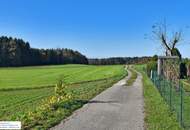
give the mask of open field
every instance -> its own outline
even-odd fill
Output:
[[[0,71],[1,75],[0,90],[0,119],[8,120],[12,119],[16,119],[20,115],[26,112],[35,110],[37,106],[39,106],[42,100],[54,94],[54,87],[50,85],[55,85],[57,81],[62,75],[66,76],[65,81],[69,84],[67,90],[68,92],[72,92],[74,96],[74,99],[81,100],[83,101],[78,104],[78,103],[72,106],[74,108],[67,110],[69,114],[75,109],[81,106],[85,103],[90,99],[102,91],[109,87],[114,83],[126,75],[126,71],[125,71],[123,66],[98,66],[76,65],[61,65],[57,66],[46,66],[30,67],[8,68],[1,68]],[[64,117],[62,114],[59,118],[62,119],[68,115],[67,113]],[[56,119],[52,119],[54,123],[59,119],[54,118]],[[46,123],[44,124],[51,125],[51,124]],[[83,82],[87,80],[89,82]]]
[[[0,71],[0,89],[25,88],[32,88],[44,86],[49,86],[54,85],[57,81],[58,79],[62,79],[64,78],[67,83],[74,83],[84,81],[96,80],[104,78],[109,78],[115,76],[123,71],[123,67],[121,66],[97,66],[77,65],[59,65],[55,66],[45,66],[29,67],[9,68],[1,68]]]
[[[11,115],[14,114],[19,114],[19,112],[23,112],[28,110],[32,110],[37,106],[35,105],[40,104],[41,100],[53,94],[54,92],[54,88],[43,88],[41,89],[36,89],[22,90],[4,91],[0,91],[0,110],[1,108],[0,115],[0,119]]]

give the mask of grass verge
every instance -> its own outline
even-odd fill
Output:
[[[135,81],[137,77],[137,74],[135,70],[130,68],[129,70],[131,73],[131,77],[126,81],[126,85],[129,86],[133,85],[133,84]]]
[[[188,92],[190,92],[190,83],[188,79],[182,79],[181,82],[183,84],[183,88]]]
[[[142,73],[143,79],[143,91],[144,99],[145,107],[144,105],[145,111],[145,128],[148,130],[182,130],[182,128],[180,127],[178,122],[174,113],[170,111],[169,107],[161,96],[156,88],[153,84],[152,82],[143,71],[143,66],[139,65],[135,66],[135,67],[138,71]]]

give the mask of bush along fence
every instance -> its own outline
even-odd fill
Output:
[[[176,86],[173,82],[166,79],[162,76],[158,76],[156,71],[152,71],[151,78],[152,81],[157,88],[161,95],[169,106],[172,112],[173,111],[176,113],[177,119],[182,127],[186,129],[187,127],[189,130],[190,126],[190,92],[185,91],[183,88],[183,84],[179,81],[179,84],[177,85]]]

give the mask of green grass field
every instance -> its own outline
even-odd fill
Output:
[[[67,83],[70,84],[68,89],[73,91],[75,96],[79,99],[83,99],[88,100],[105,89],[106,88],[111,86],[111,84],[118,80],[126,74],[126,71],[124,70],[124,66],[120,65],[112,66],[99,66],[77,65],[60,65],[56,66],[45,66],[29,67],[7,68],[1,68],[0,71],[1,75],[0,76],[0,116],[0,120],[10,120],[11,118],[28,111],[32,111],[35,110],[36,106],[39,106],[42,100],[54,94],[54,87],[53,87],[56,83],[58,79],[62,79],[64,78]],[[87,80],[89,82],[83,82]]]
[[[25,111],[34,109],[37,104],[40,104],[40,101],[46,97],[47,97],[53,94],[54,92],[54,88],[44,88],[40,89],[36,89],[22,90],[4,91],[0,91],[0,110],[0,119],[14,114],[16,113],[19,114],[19,112],[23,112]]]
[[[58,79],[62,79],[64,78],[67,83],[73,83],[77,82],[95,80],[105,78],[109,78],[115,76],[123,71],[123,67],[119,66],[97,66],[77,65],[58,65],[56,66],[47,66],[29,67],[9,68],[1,68],[0,71],[0,89],[19,88],[31,88],[44,86],[53,85],[57,82]]]

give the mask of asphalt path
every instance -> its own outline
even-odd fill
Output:
[[[128,80],[132,73],[128,71],[128,76],[117,83],[94,98],[87,104],[85,105],[80,109],[74,112],[72,116],[71,116],[65,120],[63,120],[60,124],[50,129],[53,130],[144,130],[144,107],[143,95],[142,76],[139,72],[136,80],[132,86],[126,86],[126,80]]]

